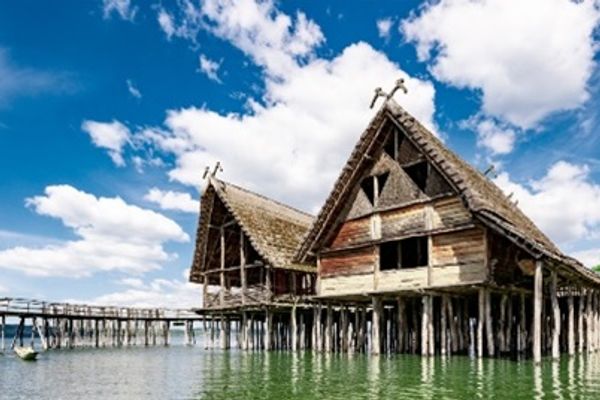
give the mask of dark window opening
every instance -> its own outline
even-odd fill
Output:
[[[427,162],[420,162],[410,166],[404,167],[404,170],[419,188],[423,191],[425,191],[429,175],[429,170]]]
[[[371,176],[364,178],[361,184],[361,188],[367,197],[371,205],[376,205],[378,197],[382,192],[383,188],[389,177],[389,173],[386,172],[375,177]],[[375,186],[375,182],[377,183],[377,187]]]
[[[398,158],[399,150],[404,136],[399,134],[397,130],[392,131],[394,132],[390,132],[389,136],[384,146],[384,151],[391,157],[395,160],[399,159]]]
[[[408,238],[403,240],[384,243],[380,244],[380,270],[387,270],[411,268],[422,267],[428,265],[428,238],[426,237],[420,237]]]
[[[374,184],[373,177],[369,176],[362,180],[361,187],[368,199],[372,206],[373,205],[374,205],[375,194],[374,193]]]

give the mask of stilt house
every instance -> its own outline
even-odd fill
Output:
[[[393,100],[386,100],[360,138],[327,199],[316,218],[211,177],[203,195],[197,245],[190,279],[205,286],[205,309],[229,307],[251,303],[266,304],[274,300],[300,296],[311,309],[303,311],[301,325],[297,324],[295,307],[287,315],[283,346],[292,349],[309,347],[317,351],[409,352],[423,355],[468,353],[476,356],[528,355],[539,361],[542,355],[600,350],[600,277],[564,253],[487,177],[469,165]],[[273,326],[265,315],[264,348],[273,348]],[[209,285],[219,288],[215,293],[206,289]]]

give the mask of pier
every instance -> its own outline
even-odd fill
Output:
[[[4,353],[6,345],[6,322],[9,317],[16,318],[18,322],[17,328],[9,348],[14,348],[17,343],[22,346],[24,341],[25,322],[29,319],[31,323],[31,344],[37,334],[44,350],[51,349],[82,347],[103,347],[112,346],[116,347],[138,345],[169,345],[170,336],[169,332],[172,324],[184,324],[185,343],[191,345],[195,343],[194,323],[205,318],[190,309],[141,308],[59,303],[19,298],[0,298],[0,350]]]

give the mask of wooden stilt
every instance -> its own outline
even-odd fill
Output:
[[[429,352],[429,343],[428,345],[429,337],[429,303],[428,296],[422,296],[422,310],[421,333],[421,352],[422,356],[427,356]]]
[[[434,319],[434,300],[433,296],[428,296],[428,303],[429,301],[428,312],[429,313],[428,320],[429,325],[428,328],[428,335],[429,333],[428,344],[429,345],[428,354],[431,356],[435,355],[435,342]]]
[[[485,330],[486,330],[488,354],[490,357],[494,357],[495,353],[495,349],[494,334],[492,316],[491,312],[492,306],[492,301],[490,291],[486,289],[485,294],[485,319],[486,325]]]
[[[332,307],[329,303],[326,308],[326,314],[325,337],[325,352],[331,352],[333,349],[333,331],[332,333],[333,325],[333,314]]]
[[[1,317],[0,338],[0,348],[3,353],[5,352],[5,334],[6,318],[3,314]]]
[[[271,350],[273,345],[272,343],[273,333],[273,315],[270,309],[267,308],[265,315],[266,323],[266,331],[264,335],[264,346],[265,350]]]
[[[575,342],[574,311],[574,300],[572,295],[569,295],[567,299],[568,314],[567,318],[568,324],[568,354],[572,357],[575,353]]]
[[[372,347],[371,351],[373,355],[378,355],[381,351],[381,322],[382,304],[382,300],[378,297],[372,297],[372,308],[373,308],[371,325],[372,327]]]
[[[561,328],[560,311],[557,294],[557,275],[555,271],[552,271],[551,276],[550,295],[552,306],[552,310],[553,314],[552,319],[553,324],[552,335],[552,358],[556,360],[560,358],[560,334]]]
[[[582,288],[578,297],[578,313],[577,317],[578,329],[578,353],[583,353],[584,349],[585,332],[584,331],[584,316],[585,296],[585,292]]]
[[[448,315],[450,328],[450,339],[451,349],[452,353],[456,353],[458,350],[459,341],[458,343],[458,331],[457,327],[458,323],[455,319],[453,303],[453,299],[449,298],[447,302]]]
[[[348,352],[348,310],[345,306],[341,308],[340,315],[341,345],[341,349],[340,351],[344,352]]]
[[[447,324],[447,318],[448,296],[444,294],[442,297],[440,321],[440,352],[442,356],[446,356],[447,352],[447,343],[448,343],[446,334]]]
[[[298,335],[297,318],[297,314],[296,303],[294,303],[290,314],[290,320],[291,340],[290,347],[292,351],[294,351],[298,350]]]
[[[483,339],[484,329],[485,311],[486,297],[484,288],[480,288],[478,295],[478,310],[477,333],[477,355],[479,358],[483,358],[483,345],[484,341]]]
[[[535,265],[534,284],[534,294],[533,317],[533,360],[536,364],[541,362],[542,346],[541,336],[542,318],[542,309],[543,287],[543,264],[541,260],[537,260]]]
[[[403,297],[398,297],[397,301],[398,303],[398,317],[397,334],[398,346],[397,351],[401,353],[405,351],[405,333],[407,329],[406,316],[406,305]]]

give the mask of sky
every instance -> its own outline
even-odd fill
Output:
[[[600,1],[532,0],[351,1],[337,2],[242,0],[114,0],[41,2],[24,0],[0,4],[0,295],[104,304],[181,307],[201,305],[201,286],[186,282],[192,258],[204,169],[220,160],[224,170],[217,176],[316,214],[374,110],[368,108],[376,86],[390,91],[397,78],[405,78],[408,94],[397,93],[395,98],[451,148],[480,170],[495,166],[495,181],[564,251],[590,266],[600,264]]]

